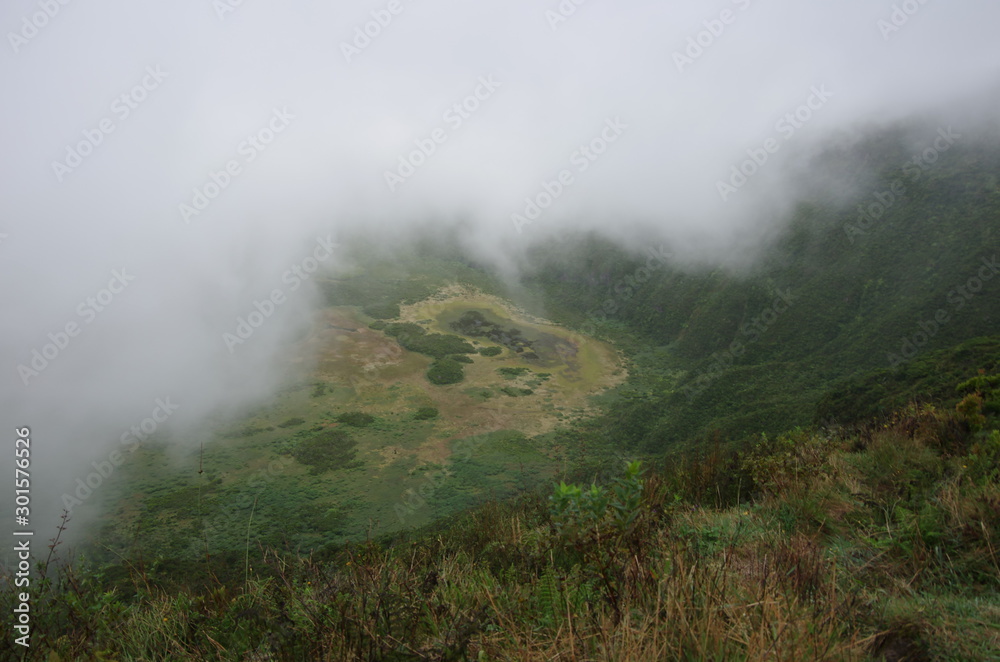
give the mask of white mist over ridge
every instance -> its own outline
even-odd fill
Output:
[[[5,42],[0,67],[4,87],[0,249],[4,426],[32,426],[34,493],[41,523],[52,524],[64,494],[132,428],[151,418],[164,397],[177,406],[158,431],[191,442],[208,413],[266,399],[284,375],[280,349],[301,332],[318,300],[310,279],[285,276],[311,258],[324,270],[350,258],[333,250],[321,261],[315,252],[326,236],[363,230],[387,244],[404,243],[421,227],[457,223],[463,244],[510,272],[533,241],[589,228],[634,245],[653,235],[690,262],[745,262],[776,230],[797,196],[787,161],[847,127],[889,123],[924,111],[965,112],[964,100],[997,80],[1000,51],[994,32],[1000,9],[995,3],[846,2],[821,6],[791,2],[525,2],[494,4],[395,0],[354,4],[189,2],[152,6],[113,0],[98,6],[17,0],[0,9]],[[275,307],[242,343],[225,342],[236,329],[267,300]],[[14,460],[0,454],[5,475]]]

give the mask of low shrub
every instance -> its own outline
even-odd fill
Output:
[[[341,423],[355,427],[366,427],[375,421],[375,419],[372,415],[361,412],[354,411],[343,413],[337,416],[336,420]]]
[[[428,379],[432,384],[443,385],[458,383],[464,379],[464,372],[461,364],[451,359],[444,358],[434,361],[428,370],[426,375]]]
[[[418,409],[414,415],[414,420],[427,420],[435,418],[440,414],[437,408],[429,406],[425,406]]]

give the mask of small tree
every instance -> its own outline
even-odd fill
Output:
[[[430,382],[437,385],[446,385],[461,382],[464,378],[464,372],[461,364],[451,359],[443,358],[434,361],[428,370],[427,377]]]

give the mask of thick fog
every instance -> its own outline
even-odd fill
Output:
[[[927,111],[944,117],[998,82],[1000,5],[992,1],[867,0],[812,4],[786,0],[648,1],[557,0],[488,2],[385,0],[352,3],[240,0],[125,1],[9,0],[0,7],[2,104],[0,128],[0,255],[3,373],[0,418],[11,442],[0,455],[4,500],[13,507],[14,428],[31,427],[32,525],[48,539],[62,505],[61,497],[115,450],[136,442],[134,428],[197,444],[206,415],[265,399],[285,375],[282,348],[302,330],[318,300],[311,275],[350,261],[336,237],[363,229],[390,248],[415,228],[461,222],[459,239],[483,258],[509,270],[532,242],[588,227],[629,242],[664,241],[681,261],[742,263],[774,232],[796,197],[787,156],[807,153],[829,136],[848,141],[859,130]],[[257,311],[264,321],[247,338],[239,337],[238,321]]]

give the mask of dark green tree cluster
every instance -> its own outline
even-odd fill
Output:
[[[386,324],[383,329],[386,335],[393,337],[405,349],[432,357],[436,359],[427,372],[427,377],[430,382],[437,385],[457,383],[465,379],[461,363],[472,363],[472,359],[464,355],[477,353],[476,348],[458,336],[442,334],[428,334],[424,328],[417,324],[408,322]]]
[[[461,364],[449,358],[443,358],[434,361],[428,370],[427,377],[430,382],[437,385],[446,385],[461,382],[464,378],[464,373]]]
[[[399,344],[407,350],[423,354],[439,359],[456,354],[468,354],[477,352],[475,348],[458,336],[441,334],[427,334],[424,328],[414,323],[405,322],[386,325],[384,330],[386,334],[395,338]]]
[[[479,311],[467,311],[456,321],[451,323],[451,328],[469,337],[484,337],[492,341],[505,346],[517,353],[521,353],[532,348],[533,342],[523,338],[521,330],[515,327],[505,329],[501,326],[487,320]]]

